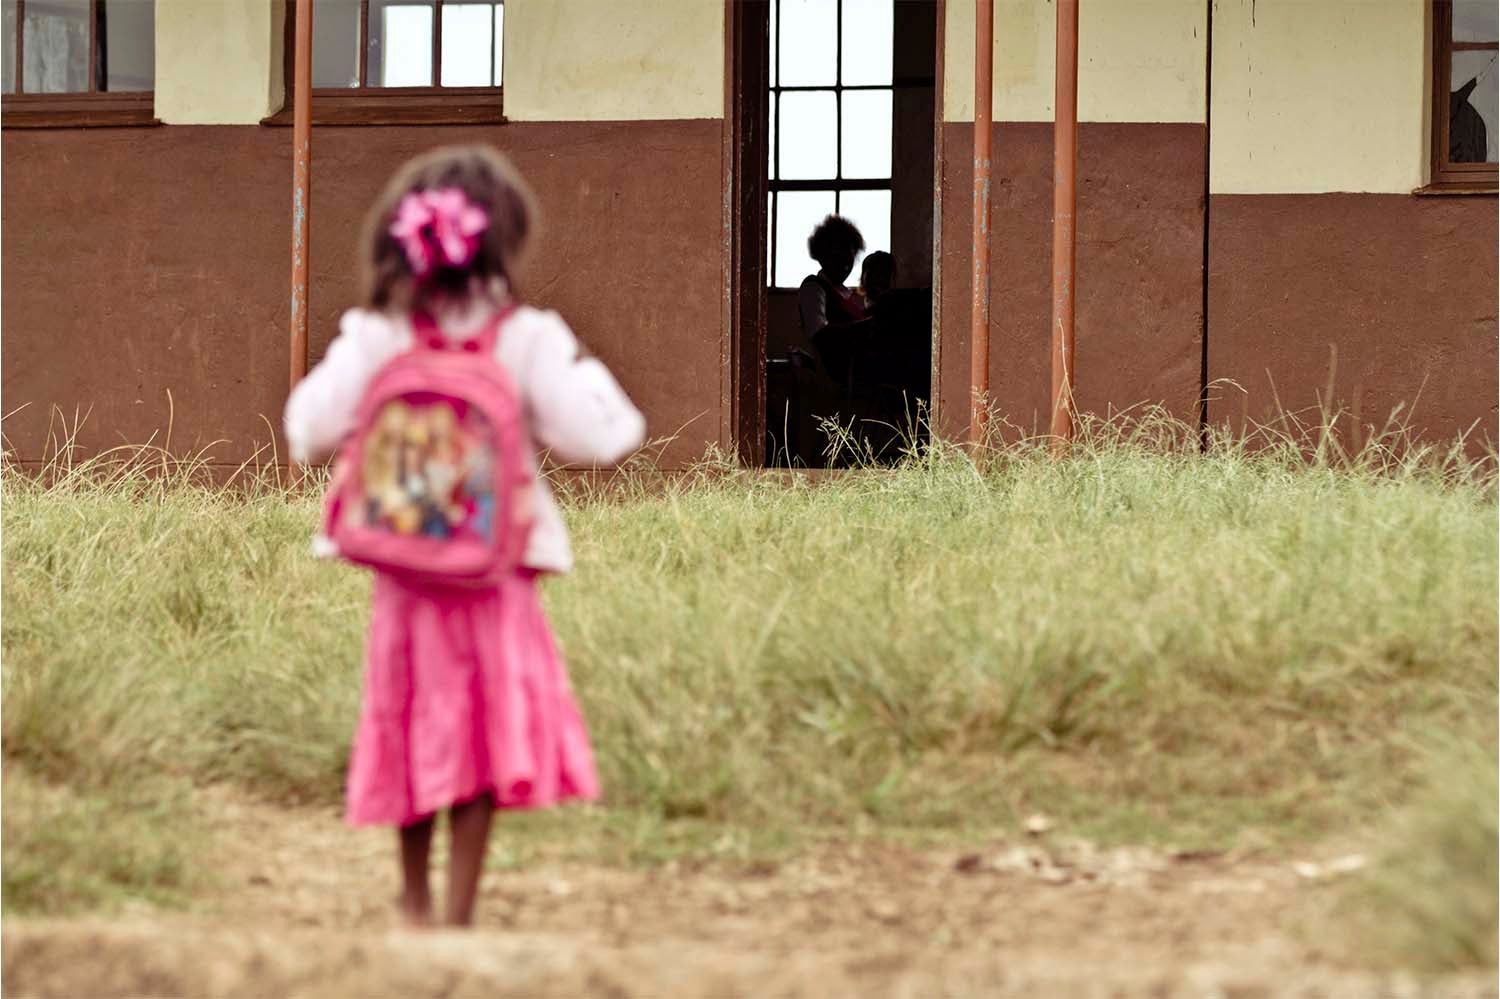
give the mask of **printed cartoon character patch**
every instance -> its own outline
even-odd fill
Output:
[[[486,541],[494,540],[496,503],[494,438],[486,416],[460,399],[416,393],[386,402],[379,410],[366,440],[360,474],[364,526],[400,535],[440,539],[475,538]]]

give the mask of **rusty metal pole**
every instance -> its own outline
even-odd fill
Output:
[[[310,156],[311,32],[313,3],[309,0],[295,0],[293,169],[291,330],[290,345],[290,385],[295,386],[306,374],[308,363],[308,311]]]
[[[970,442],[976,445],[985,439],[989,414],[988,406],[989,386],[990,201],[993,29],[993,0],[976,0],[973,201],[971,365],[970,372],[971,397]]]
[[[1076,250],[1077,83],[1078,75],[1078,0],[1057,0],[1054,138],[1054,176],[1051,428],[1054,455],[1065,454],[1074,434],[1074,344]]]

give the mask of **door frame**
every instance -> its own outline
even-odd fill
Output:
[[[768,231],[767,206],[768,46],[769,0],[724,0],[724,117],[722,135],[723,202],[721,385],[720,441],[747,467],[763,467],[765,460],[766,410],[765,348],[768,316],[766,269]],[[939,425],[942,359],[941,290],[945,172],[944,135],[946,0],[934,0],[936,24],[934,89],[932,302],[929,401],[929,422],[934,438]]]
[[[929,440],[937,440],[942,408],[941,383],[943,343],[942,331],[943,213],[947,162],[945,154],[945,84],[946,12],[948,0],[936,0],[935,44],[936,48],[934,65],[933,208],[932,236],[933,242],[931,287],[932,295],[929,400]]]
[[[722,156],[724,229],[722,310],[725,333],[721,359],[723,373],[720,438],[745,466],[761,467],[765,459],[765,351],[768,299],[765,272],[767,253],[767,204],[768,50],[769,0],[725,0],[725,95]]]

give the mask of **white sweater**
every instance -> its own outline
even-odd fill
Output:
[[[521,398],[533,441],[561,462],[602,465],[618,462],[643,442],[644,419],[602,363],[592,358],[580,358],[576,337],[556,313],[523,306],[504,322],[494,354],[510,375]],[[293,460],[303,464],[332,454],[351,430],[364,390],[381,367],[413,344],[409,318],[353,308],[341,316],[339,332],[321,362],[294,388],[287,403],[283,424]],[[541,480],[535,522],[524,561],[529,568],[564,573],[572,567],[572,553],[561,515],[545,481]],[[444,325],[445,334],[458,340],[473,335],[486,316],[473,315]]]

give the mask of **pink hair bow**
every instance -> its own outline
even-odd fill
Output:
[[[413,272],[419,277],[428,274],[437,263],[451,267],[465,267],[473,258],[489,220],[483,209],[471,203],[460,188],[415,191],[406,194],[399,203],[395,219],[389,227],[390,234],[401,243]]]

